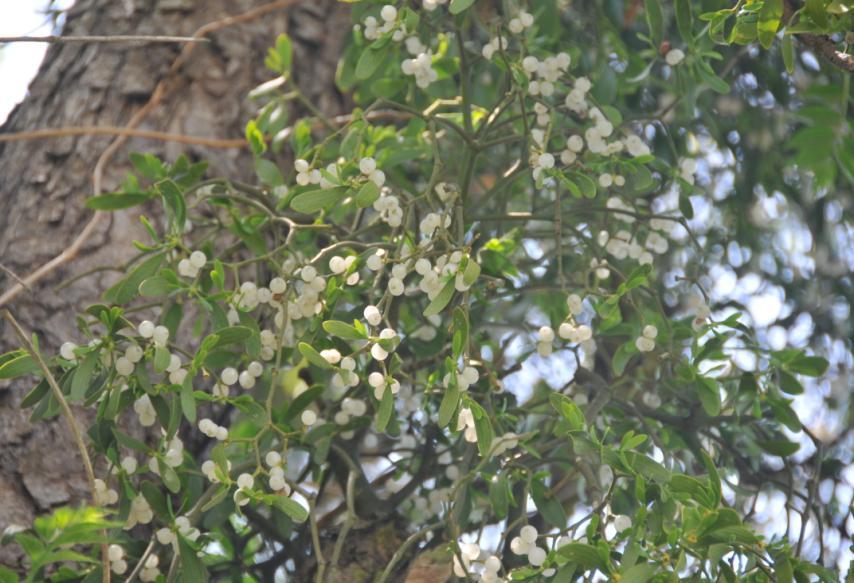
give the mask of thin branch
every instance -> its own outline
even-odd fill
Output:
[[[833,65],[847,72],[854,72],[854,56],[842,51],[837,50],[836,43],[829,36],[804,33],[799,33],[794,35],[797,39],[820,56]],[[784,11],[783,22],[786,26],[790,25],[796,11],[796,6],[789,0],[785,0],[783,5]]]
[[[0,142],[10,142],[28,140],[93,135],[132,137],[144,138],[217,148],[244,148],[248,145],[245,139],[224,139],[200,137],[150,130],[141,130],[128,127],[106,126],[70,126],[72,127],[49,128],[18,132],[0,134]]]
[[[48,36],[12,36],[0,37],[0,43],[119,43],[184,43],[211,42],[207,39],[194,37],[176,36],[127,35],[93,35],[70,36],[50,35]]]
[[[2,314],[12,327],[21,344],[25,346],[27,350],[38,365],[53,392],[54,397],[59,404],[70,430],[81,457],[89,485],[93,506],[98,506],[93,466],[81,433],[73,413],[62,391],[47,364],[21,326],[9,310],[5,309]],[[101,547],[103,570],[103,582],[110,583],[110,565],[107,542],[102,542]],[[102,533],[105,540],[106,534]]]

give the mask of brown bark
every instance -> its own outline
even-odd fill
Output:
[[[334,72],[349,23],[347,7],[332,0],[309,0],[296,7],[265,15],[262,19],[226,28],[210,36],[212,42],[197,47],[164,102],[143,122],[141,129],[223,138],[239,137],[255,106],[244,97],[253,86],[270,78],[262,60],[279,32],[289,32],[295,47],[294,77],[310,100],[328,113],[340,113],[344,101],[334,88]],[[57,254],[73,240],[91,216],[82,203],[92,192],[91,176],[96,161],[113,138],[105,136],[86,136],[0,144],[0,264],[22,277]],[[72,43],[52,45],[24,103],[17,107],[0,131],[12,132],[68,126],[122,126],[147,100],[178,54],[178,45],[129,45]],[[18,404],[31,385],[23,381],[0,386],[0,531],[11,524],[29,525],[34,516],[60,504],[74,504],[87,496],[83,470],[61,421],[32,425]],[[145,237],[136,219],[138,209],[111,215],[87,243],[79,257],[21,295],[9,307],[27,330],[38,333],[42,347],[51,352],[64,340],[82,341],[75,329],[74,313],[94,301],[118,274],[102,270],[56,292],[55,288],[61,281],[100,266],[119,265],[133,255],[132,239]],[[267,3],[263,0],[80,0],[68,13],[63,35],[190,35],[203,24]],[[116,189],[128,169],[127,153],[146,150],[171,161],[181,153],[210,162],[211,174],[249,178],[252,166],[246,150],[221,150],[133,138],[117,153],[104,176],[104,190]],[[0,323],[0,354],[16,346],[12,330]],[[0,564],[15,566],[20,558],[14,546],[0,547]],[[8,289],[15,281],[0,269],[0,290]]]

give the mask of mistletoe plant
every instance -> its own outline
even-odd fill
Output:
[[[91,477],[90,507],[65,509],[6,535],[29,555],[28,580],[181,580],[403,581],[414,557],[427,555],[451,577],[472,581],[832,581],[835,573],[803,553],[805,539],[770,533],[751,521],[757,498],[769,487],[793,496],[807,523],[817,499],[789,462],[807,432],[792,405],[803,378],[825,375],[828,361],[795,348],[771,349],[741,309],[712,302],[708,274],[710,249],[739,235],[724,225],[712,233],[693,212],[710,208],[715,139],[739,119],[730,75],[746,50],[717,45],[762,43],[751,53],[795,67],[792,36],[843,32],[852,18],[844,2],[809,2],[793,22],[780,1],[618,2],[426,0],[396,3],[353,2],[353,35],[339,66],[337,82],[358,106],[347,116],[326,117],[301,95],[291,76],[292,46],[280,35],[266,61],[273,79],[251,92],[259,113],[245,128],[258,179],[252,183],[211,175],[204,164],[137,154],[122,190],[89,199],[91,209],[114,210],[161,201],[156,220],[139,217],[149,234],[123,276],[78,318],[79,334],[47,356],[21,331],[22,349],[0,356],[0,377],[40,376],[23,403],[38,421],[88,408],[92,422],[78,440]],[[826,188],[852,172],[850,138],[831,128],[795,142],[804,164]],[[396,529],[393,545],[357,574],[349,550],[380,526]],[[830,97],[823,108],[845,118],[848,78],[841,112]],[[810,140],[831,155],[815,159]],[[308,114],[290,122],[297,107]]]

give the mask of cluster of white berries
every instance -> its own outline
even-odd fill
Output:
[[[147,558],[139,574],[140,580],[144,582],[151,582],[156,581],[160,574],[159,565],[159,558],[156,554],[152,553]]]
[[[396,228],[401,226],[403,219],[403,210],[397,197],[391,194],[390,190],[384,189],[380,192],[380,196],[372,205],[375,211],[380,213],[381,219],[392,228]]]
[[[204,418],[199,421],[198,426],[200,431],[210,438],[214,438],[220,441],[225,441],[228,437],[228,428],[218,425],[209,418]]]
[[[360,159],[359,164],[359,169],[362,175],[379,187],[382,187],[385,183],[386,178],[385,174],[382,170],[378,169],[377,164],[375,159],[371,157],[365,157]]]
[[[588,106],[586,98],[587,94],[593,86],[587,77],[577,77],[573,83],[573,87],[568,93],[565,99],[565,104],[568,109],[580,115],[586,114]]]
[[[320,184],[322,177],[322,175],[318,169],[312,169],[307,161],[303,159],[297,159],[294,163],[294,167],[297,173],[296,178],[297,185],[306,186],[310,184]]]
[[[531,164],[533,168],[533,176],[535,180],[539,180],[544,171],[554,168],[555,162],[554,154],[546,152],[541,153],[534,153],[531,157]]]
[[[508,24],[508,28],[512,34],[521,34],[525,29],[529,28],[533,25],[534,21],[533,15],[525,11],[520,11],[517,15],[510,20]]]
[[[506,42],[501,37],[497,36],[491,39],[488,43],[483,46],[482,51],[482,56],[486,59],[490,61],[497,51],[503,48],[506,48]]]
[[[108,548],[108,558],[110,562],[110,570],[117,575],[122,575],[127,572],[128,565],[124,557],[124,550],[119,544],[110,544]]]
[[[205,265],[207,261],[207,258],[204,252],[196,250],[192,252],[189,257],[181,259],[178,264],[178,271],[180,275],[189,278],[196,278],[199,272]]]
[[[359,417],[364,416],[367,412],[367,406],[364,400],[345,397],[341,404],[341,410],[336,413],[333,419],[336,424],[343,426],[349,423],[351,417]]]
[[[383,6],[380,12],[380,20],[372,16],[365,17],[364,23],[364,34],[366,39],[371,40],[376,40],[381,36],[393,30],[393,40],[400,41],[405,33],[402,29],[395,30],[396,22],[398,13],[396,8],[392,5],[387,4]]]
[[[449,213],[444,214],[436,213],[428,213],[421,221],[419,224],[419,231],[424,237],[429,238],[433,236],[437,229],[441,227],[448,229],[453,221]]]
[[[150,427],[156,422],[156,412],[148,394],[144,394],[134,401],[133,408],[138,417],[139,423],[144,427]]]
[[[257,378],[263,375],[264,369],[263,364],[257,361],[251,361],[246,369],[240,372],[235,367],[227,367],[223,369],[220,375],[219,384],[229,387],[237,383],[243,388],[248,390],[254,388]]]
[[[636,339],[635,344],[636,348],[641,352],[649,352],[655,349],[655,339],[658,334],[658,329],[653,325],[645,325],[642,331],[642,335]]]
[[[475,561],[480,561],[482,553],[481,549],[477,543],[459,543],[460,552],[459,556],[455,553],[453,557],[453,569],[456,576],[462,578],[468,578],[473,567]],[[482,569],[479,580],[483,583],[503,583],[505,580],[498,575],[502,566],[501,561],[496,555],[489,555],[482,561],[480,565]]]
[[[178,534],[190,541],[196,541],[201,534],[198,528],[193,527],[188,517],[184,516],[178,516],[175,520],[174,525],[174,529],[167,527],[162,527],[155,532],[156,538],[161,545],[172,545],[175,552],[178,552]]]
[[[529,80],[528,93],[533,96],[549,97],[554,94],[555,84],[563,73],[567,71],[571,63],[571,57],[566,53],[562,52],[556,55],[548,57],[542,61],[532,55],[526,56],[522,61],[522,68]]]
[[[157,325],[150,321],[146,320],[139,324],[138,329],[138,333],[142,338],[151,340],[155,346],[161,347],[165,346],[169,338],[169,331],[165,326]]]
[[[653,260],[652,252],[660,254],[666,253],[669,247],[667,240],[656,232],[652,232],[647,236],[645,249],[629,231],[621,230],[612,235],[606,231],[601,231],[597,237],[597,242],[606,249],[608,253],[618,260],[629,258],[636,260],[640,264],[651,264]]]
[[[93,492],[94,503],[98,506],[106,506],[116,504],[118,501],[118,493],[114,490],[108,487],[104,480],[96,478],[94,481],[94,494]]]
[[[154,514],[149,504],[142,494],[139,494],[132,499],[128,516],[124,529],[128,530],[139,524],[148,524],[153,520]]]
[[[166,448],[162,458],[164,464],[171,468],[179,467],[183,462],[184,446],[182,440],[176,435],[166,443]],[[151,457],[148,462],[149,470],[153,473],[160,475],[159,463],[157,457]]]
[[[265,456],[265,462],[269,468],[269,475],[268,482],[270,489],[276,492],[281,492],[287,496],[291,494],[291,489],[285,478],[282,455],[275,451],[270,451]]]
[[[335,388],[340,389],[348,387],[356,387],[359,383],[359,376],[355,373],[356,365],[356,360],[349,356],[340,357],[340,352],[337,357],[330,351],[321,351],[321,355],[331,364],[338,364],[338,369],[332,378],[332,383]]]
[[[603,173],[599,175],[598,180],[599,185],[604,188],[608,188],[614,185],[620,187],[625,185],[625,179],[622,175],[616,174],[607,173]]]
[[[432,52],[428,50],[419,54],[413,58],[404,59],[401,64],[401,69],[404,74],[410,76],[414,76],[416,85],[421,88],[425,88],[438,79],[438,73],[432,66]]]
[[[466,391],[473,385],[477,383],[480,377],[478,370],[474,367],[470,365],[465,365],[461,371],[454,372],[456,385],[460,391]],[[451,380],[451,373],[447,373],[443,378],[443,384],[446,388],[450,386]]]
[[[547,553],[543,548],[536,546],[537,538],[539,534],[536,528],[530,525],[526,525],[520,529],[520,534],[511,540],[511,551],[517,555],[526,555],[529,563],[535,567],[542,566],[547,557]]]

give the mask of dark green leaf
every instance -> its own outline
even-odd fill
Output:
[[[327,189],[318,189],[303,193],[298,195],[291,200],[290,206],[295,211],[307,214],[313,214],[337,202],[343,198],[347,190],[342,187],[334,187]]]
[[[150,193],[109,193],[91,197],[85,201],[86,207],[94,210],[107,211],[117,210],[129,208],[142,204],[151,198]]]
[[[304,342],[299,342],[298,349],[308,362],[320,368],[327,369],[333,368],[332,365],[311,346]]]
[[[425,318],[440,313],[449,303],[453,297],[455,289],[454,281],[450,280],[445,286],[424,310],[423,314]]]
[[[455,15],[460,13],[464,11],[474,4],[475,0],[451,0],[449,8],[450,13]]]
[[[386,387],[384,390],[377,413],[376,426],[378,432],[380,433],[384,432],[391,418],[394,408],[394,397],[390,388]]]

